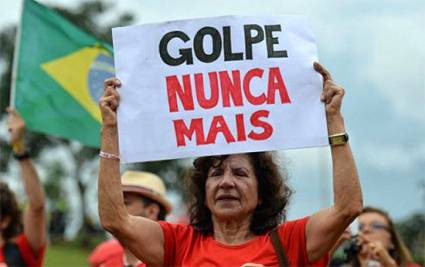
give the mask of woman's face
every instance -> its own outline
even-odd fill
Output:
[[[388,250],[392,248],[393,246],[391,239],[390,227],[386,218],[380,214],[375,212],[368,212],[361,214],[358,218],[359,232],[363,234],[367,238],[371,241],[376,242],[381,242],[384,247]]]
[[[206,196],[206,204],[214,217],[221,219],[243,219],[251,215],[257,206],[258,202],[258,184],[252,164],[248,155],[244,154],[231,155],[224,160],[220,166],[212,167],[208,170],[208,175],[205,186]]]

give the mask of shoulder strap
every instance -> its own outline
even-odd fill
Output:
[[[4,245],[3,250],[4,256],[7,266],[27,266],[27,265],[22,256],[18,246],[16,243],[8,242]]]
[[[279,263],[280,267],[289,267],[289,265],[285,252],[283,248],[277,231],[277,227],[273,229],[272,229],[270,233],[271,235],[271,239],[273,247],[278,258]]]

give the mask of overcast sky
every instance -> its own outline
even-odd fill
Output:
[[[302,14],[310,17],[318,48],[320,61],[331,71],[335,80],[346,88],[346,93],[343,110],[352,148],[357,162],[363,188],[365,204],[385,208],[394,218],[402,218],[415,211],[423,210],[425,204],[425,36],[423,28],[425,24],[425,0],[397,0],[375,1],[366,0],[346,1],[339,0],[327,1],[234,1],[139,1],[121,0],[115,7],[120,10],[131,10],[136,16],[136,23],[142,23],[223,15],[273,15]],[[307,149],[285,152],[285,163],[290,174],[290,182],[296,192],[292,200],[288,218],[294,218],[310,214],[331,202],[330,156],[327,148]],[[1,1],[0,28],[11,23],[17,23],[21,5],[20,1]],[[79,1],[65,0],[50,0],[40,2],[73,8]],[[108,14],[105,19],[111,18],[115,14]]]

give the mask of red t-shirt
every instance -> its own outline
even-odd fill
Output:
[[[28,267],[41,267],[43,263],[46,247],[46,245],[42,246],[39,250],[36,257],[27,239],[23,233],[16,237],[15,242],[14,242],[18,248],[19,252],[19,256]],[[4,255],[4,252],[5,246],[4,246],[0,248],[0,266],[7,266],[6,263],[6,255]]]
[[[91,266],[96,267],[120,267],[124,266],[124,249],[120,243],[116,240],[109,240],[103,242],[96,247],[94,251],[90,255],[88,260]],[[140,263],[135,267],[144,267],[147,265]]]
[[[215,241],[211,235],[206,236],[199,233],[191,225],[173,224],[161,221],[159,222],[164,234],[164,266],[241,266],[248,263],[262,264],[266,266],[279,266],[278,259],[275,253],[269,234],[261,235],[252,240],[240,245],[226,245]],[[306,217],[298,220],[285,222],[278,227],[278,232],[290,266],[327,266],[329,261],[329,254],[314,263],[309,263],[305,243],[305,227],[309,217]]]

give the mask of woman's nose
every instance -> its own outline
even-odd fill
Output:
[[[361,233],[366,234],[370,233],[370,231],[369,227],[366,227],[360,231]]]
[[[219,185],[222,188],[231,188],[235,186],[234,182],[233,177],[230,173],[226,172],[223,175]]]

